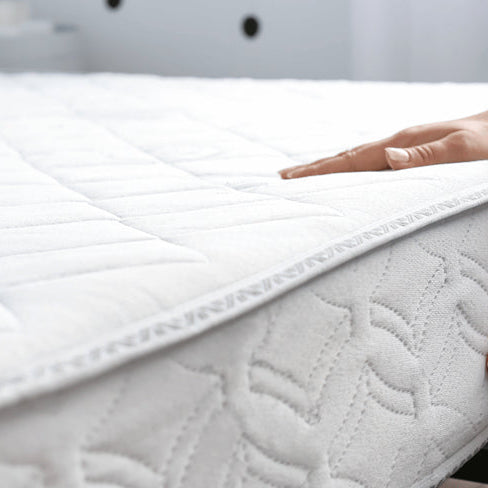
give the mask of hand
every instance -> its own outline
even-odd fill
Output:
[[[343,172],[384,170],[390,168],[396,170],[441,163],[448,163],[488,159],[488,111],[473,116],[457,120],[423,125],[410,128],[399,132],[391,137],[378,141],[360,146],[332,157],[325,158],[312,163],[287,168],[279,172],[282,178],[287,179],[316,175]]]

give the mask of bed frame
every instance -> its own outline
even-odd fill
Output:
[[[453,477],[459,479],[476,482],[483,483],[488,483],[488,447],[485,447],[480,453],[462,467]]]

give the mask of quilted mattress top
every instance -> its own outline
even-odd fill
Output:
[[[283,181],[276,175],[279,169],[336,152],[359,143],[385,136],[408,125],[461,116],[479,111],[479,100],[487,99],[488,85],[413,85],[376,83],[163,79],[153,76],[100,75],[30,75],[0,76],[0,347],[0,404],[4,404],[65,385],[161,347],[180,341],[247,311],[360,254],[430,224],[488,201],[488,162],[441,165],[394,172],[341,174]]]

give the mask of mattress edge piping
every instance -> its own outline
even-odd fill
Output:
[[[448,199],[437,199],[427,205],[376,222],[293,258],[281,264],[185,303],[171,310],[130,325],[120,330],[99,338],[96,342],[86,343],[50,357],[49,361],[35,363],[16,371],[11,371],[0,377],[0,409],[22,400],[61,389],[107,371],[142,356],[198,335],[209,329],[242,315],[327,272],[346,262],[381,246],[409,235],[416,231],[484,204],[488,202],[488,186],[484,184],[459,192]]]
[[[485,426],[485,428],[451,456],[442,463],[430,474],[412,486],[412,488],[436,488],[458,471],[461,467],[478,453],[481,451],[488,441],[488,426]]]

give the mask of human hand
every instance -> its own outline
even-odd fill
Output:
[[[392,169],[396,170],[441,163],[448,163],[488,159],[488,111],[466,118],[444,122],[422,125],[403,130],[388,138],[378,141],[362,145],[334,156],[322,159],[312,163],[292,167],[284,169],[279,172],[283,179],[290,179],[308,176],[343,172],[364,171],[370,171]]]

